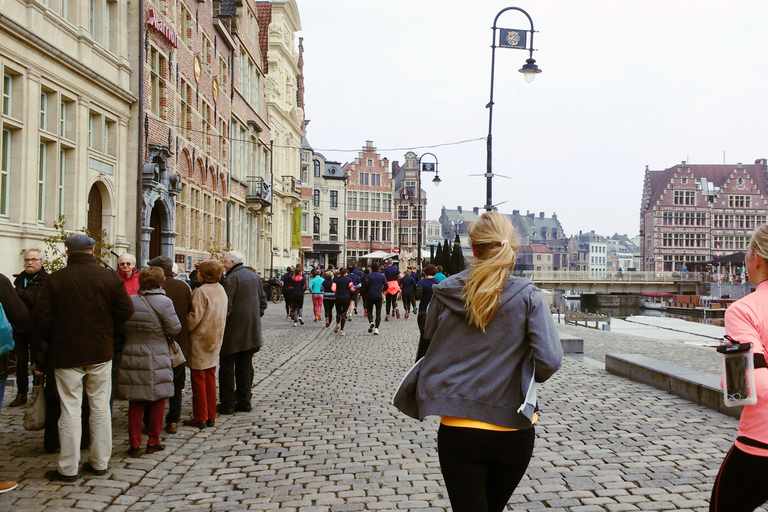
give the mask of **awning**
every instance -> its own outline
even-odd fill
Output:
[[[357,257],[361,260],[364,259],[384,259],[393,258],[399,256],[395,253],[382,251],[376,251],[363,255]]]
[[[324,253],[341,253],[341,248],[339,244],[331,243],[314,243],[312,248],[309,252],[310,254],[315,253],[321,254]]]

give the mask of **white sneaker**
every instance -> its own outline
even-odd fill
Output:
[[[339,335],[344,336],[347,334],[343,331],[345,330],[341,330],[339,333]]]
[[[368,332],[370,333],[374,331],[375,325],[372,321],[369,325]]]
[[[340,329],[340,325],[338,324],[336,324],[335,328],[334,326],[334,331],[332,332],[337,333],[338,333]]]
[[[379,335],[379,330],[378,328],[374,328],[373,334],[375,335]]]
[[[293,326],[296,327],[298,326],[298,322],[295,322],[294,321]]]
[[[301,325],[305,325],[304,324],[303,318],[299,317],[298,321],[299,321]]]

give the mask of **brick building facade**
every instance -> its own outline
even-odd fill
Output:
[[[358,261],[359,257],[374,251],[393,252],[393,215],[392,202],[394,191],[394,181],[389,171],[389,162],[387,158],[383,158],[377,153],[372,141],[368,140],[357,158],[342,168],[347,178],[347,198],[346,249],[347,263]]]
[[[640,219],[640,236],[644,270],[657,271],[673,271],[691,267],[720,256],[746,250],[753,230],[765,222],[768,209],[766,182],[768,164],[766,159],[757,159],[754,164],[744,165],[740,164],[692,165],[684,162],[664,170],[650,170],[646,168]]]

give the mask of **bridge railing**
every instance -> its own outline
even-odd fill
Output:
[[[627,272],[577,271],[558,270],[554,271],[529,271],[521,271],[519,275],[535,282],[590,282],[627,283],[673,283],[682,281],[701,282],[709,282],[709,274],[695,272],[625,271]]]

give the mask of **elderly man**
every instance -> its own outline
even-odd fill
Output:
[[[136,268],[136,259],[132,254],[124,253],[118,258],[118,274],[123,280],[125,288],[129,295],[134,295],[138,293],[139,288],[138,271]]]
[[[247,412],[251,410],[252,387],[254,375],[252,363],[253,356],[263,344],[261,325],[261,319],[267,307],[266,297],[259,275],[243,266],[243,256],[238,250],[225,253],[224,262],[226,277],[222,283],[228,297],[227,319],[220,356],[219,379],[220,402],[218,408],[219,414],[231,414],[236,411]]]
[[[17,394],[14,400],[10,403],[8,407],[17,407],[27,404],[28,382],[29,376],[28,372],[30,353],[31,349],[35,354],[38,347],[37,331],[30,319],[14,328],[14,340],[16,345],[17,367],[16,365]],[[44,258],[42,250],[34,248],[26,251],[23,256],[24,264],[24,271],[14,276],[14,284],[17,294],[31,312],[36,303],[42,284],[48,273],[43,267]]]
[[[33,313],[41,332],[50,345],[49,355],[60,397],[62,410],[59,422],[60,453],[57,469],[44,473],[49,480],[72,482],[78,478],[81,434],[81,409],[84,389],[91,407],[89,424],[91,436],[90,461],[83,465],[82,470],[99,476],[106,473],[112,450],[112,428],[109,407],[114,330],[130,318],[134,311],[133,304],[122,282],[114,272],[98,265],[94,257],[95,241],[84,234],[70,236],[65,242],[68,259],[66,267],[52,274],[45,280]]]

